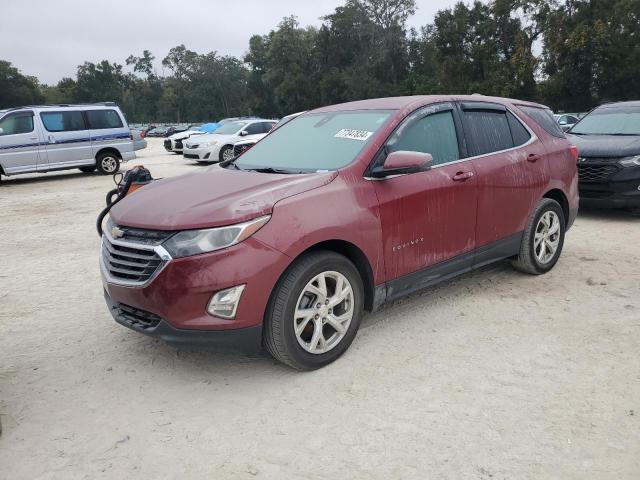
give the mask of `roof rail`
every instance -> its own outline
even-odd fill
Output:
[[[35,105],[27,105],[14,107],[6,109],[6,112],[24,109],[31,108],[44,108],[67,107],[73,107],[96,106],[102,106],[117,107],[117,103],[110,101],[106,102],[81,103],[61,104],[57,104]]]

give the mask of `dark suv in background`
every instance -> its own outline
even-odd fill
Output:
[[[592,111],[571,129],[568,134],[569,140],[578,147],[579,157],[578,164],[580,197],[582,205],[599,207],[640,208],[640,101],[605,104]]]

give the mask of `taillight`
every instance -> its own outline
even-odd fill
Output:
[[[579,157],[578,153],[578,149],[576,146],[572,145],[571,144],[570,149],[571,155],[573,160],[577,163]]]

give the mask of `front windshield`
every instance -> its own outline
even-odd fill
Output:
[[[334,170],[345,166],[352,162],[363,149],[373,135],[386,123],[392,112],[387,110],[368,110],[305,114],[295,119],[274,131],[241,156],[235,163],[240,169],[260,169],[271,168],[281,170],[311,171],[324,170]]]
[[[233,122],[224,125],[211,133],[225,135],[231,135],[235,134],[239,131],[245,126],[247,125],[247,122]]]
[[[569,133],[581,135],[640,135],[640,107],[603,107],[595,110],[580,121]]]

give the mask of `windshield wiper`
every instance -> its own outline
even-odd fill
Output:
[[[262,173],[266,173],[287,174],[291,174],[306,173],[302,171],[291,170],[287,169],[281,169],[270,167],[262,167],[260,168],[254,168],[244,169],[247,171],[252,171]]]

